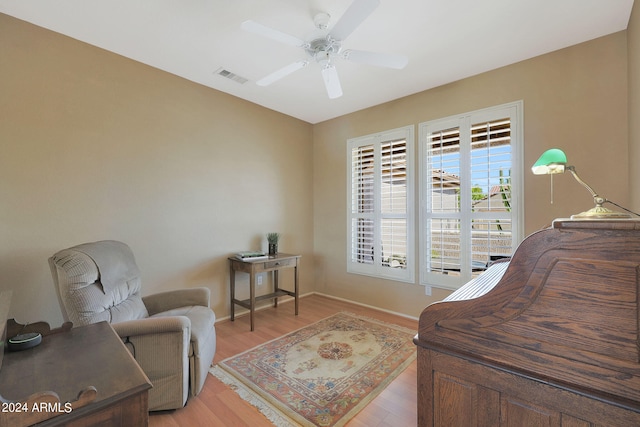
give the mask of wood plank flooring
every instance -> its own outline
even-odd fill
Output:
[[[417,321],[377,310],[317,295],[310,295],[299,300],[299,316],[294,316],[294,304],[290,302],[280,303],[277,308],[271,307],[255,312],[255,332],[249,332],[249,315],[237,317],[235,321],[224,320],[216,324],[217,340],[217,348],[214,363],[291,332],[341,311],[346,311],[400,325],[417,331]],[[251,427],[273,426],[270,422],[252,406],[241,399],[237,394],[210,374],[199,396],[190,399],[185,407],[174,411],[150,412],[149,427],[199,426],[232,427],[253,426]],[[378,396],[349,422],[345,427],[408,427],[417,425],[417,368],[415,361],[402,373]]]

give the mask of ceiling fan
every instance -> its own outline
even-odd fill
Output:
[[[329,98],[333,99],[342,96],[342,90],[334,60],[339,57],[354,62],[395,69],[402,69],[408,64],[408,58],[402,55],[379,53],[348,49],[343,51],[342,44],[347,38],[379,5],[380,0],[354,0],[342,16],[329,32],[324,36],[307,41],[268,27],[251,20],[245,21],[240,25],[243,30],[293,46],[300,47],[306,51],[307,58],[290,64],[271,73],[256,82],[259,86],[267,86],[306,66],[313,60],[320,64],[322,76]],[[329,23],[330,15],[322,12],[315,15],[314,24],[320,30],[327,30]]]

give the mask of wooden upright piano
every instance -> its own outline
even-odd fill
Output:
[[[486,273],[491,278],[493,270],[501,268],[499,273],[493,272],[494,283],[476,279],[457,291],[447,300],[429,305],[421,314],[418,333],[415,338],[418,352],[418,423],[419,427],[522,426],[640,426],[640,220],[556,220],[551,227],[532,234],[523,241],[506,265],[489,268]],[[476,289],[480,285],[489,291]]]

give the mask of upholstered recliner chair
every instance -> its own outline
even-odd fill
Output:
[[[79,245],[57,252],[49,261],[64,320],[73,322],[74,327],[107,320],[123,341],[154,386],[149,393],[149,411],[183,408],[189,395],[195,396],[202,389],[216,349],[215,316],[209,305],[210,292],[208,288],[194,288],[165,292],[142,297],[140,275],[132,251],[126,244],[115,241],[101,241]]]

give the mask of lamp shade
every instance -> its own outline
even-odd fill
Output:
[[[550,174],[563,173],[567,162],[567,158],[565,154],[562,150],[553,148],[555,149],[550,149],[544,152],[532,167],[533,174],[537,175]]]

